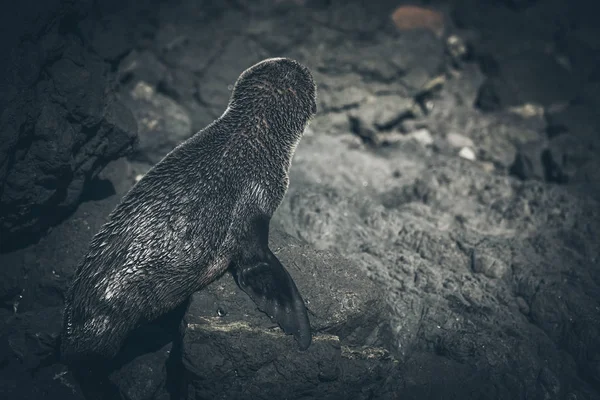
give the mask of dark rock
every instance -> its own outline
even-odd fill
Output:
[[[99,56],[108,61],[117,61],[128,53],[134,45],[134,38],[132,32],[132,27],[129,21],[132,20],[126,15],[116,15],[106,16],[100,19],[94,19],[92,23],[86,23],[82,24],[82,31],[85,35],[85,39]]]
[[[195,295],[186,318],[187,327],[183,342],[183,358],[186,371],[187,392],[190,398],[224,397],[229,398],[296,398],[302,394],[326,399],[349,398],[392,398],[398,384],[395,363],[384,349],[377,347],[387,335],[386,304],[379,291],[353,263],[329,252],[317,252],[275,229],[272,233],[271,246],[283,264],[287,266],[308,306],[313,334],[313,343],[307,351],[299,352],[292,336],[287,336],[269,320],[239,288],[228,274]]]
[[[499,85],[497,82],[487,79],[481,86],[479,90],[477,98],[474,105],[479,109],[486,112],[496,111],[502,108],[501,98],[501,94],[499,92],[503,90],[503,85]]]
[[[258,48],[255,43],[241,36],[237,36],[229,42],[211,65],[206,68],[204,77],[199,83],[199,89],[198,94],[202,102],[210,107],[215,116],[221,115],[226,108],[229,100],[231,90],[240,74],[249,67],[262,60],[264,55],[264,50]]]
[[[597,281],[592,281],[599,247],[591,242],[598,228],[597,204],[579,200],[563,188],[530,181],[522,183],[486,173],[473,165],[450,159],[430,170],[425,166],[414,170],[413,160],[421,158],[400,146],[388,160],[390,173],[399,164],[404,166],[401,177],[367,181],[369,185],[362,185],[367,170],[380,175],[383,161],[375,159],[363,170],[356,165],[364,161],[351,155],[341,158],[330,148],[336,163],[325,168],[310,167],[314,161],[299,157],[288,194],[277,214],[277,220],[285,229],[324,249],[334,249],[366,266],[374,279],[381,284],[394,307],[396,354],[402,367],[404,385],[399,394],[404,398],[428,397],[443,393],[462,398],[472,398],[489,391],[499,398],[511,398],[525,391],[536,396],[552,396],[558,390],[596,398],[591,389],[595,383],[586,373],[595,369],[593,358],[583,356],[582,348],[596,348],[598,340],[590,340],[598,324],[590,320],[596,301],[590,301],[597,289]],[[456,378],[432,384],[430,357],[441,357],[437,365],[460,363]],[[397,185],[401,203],[385,210],[372,194],[391,190]],[[400,188],[419,176],[418,193],[407,197]],[[558,271],[569,270],[575,261],[581,274],[563,279]],[[591,229],[583,238],[577,227],[581,222]],[[495,383],[488,387],[474,376],[485,376]],[[564,339],[571,343],[567,354],[562,351]],[[565,304],[581,309],[575,317]],[[308,154],[323,144],[303,148]],[[337,169],[350,171],[341,180]],[[540,286],[544,288],[543,300],[537,297]],[[459,213],[461,222],[452,222]],[[531,321],[531,312],[540,315]],[[580,322],[571,325],[571,316]],[[323,183],[315,184],[317,176]],[[580,288],[572,291],[571,284]],[[585,366],[581,371],[575,365]]]
[[[545,167],[541,157],[542,151],[544,145],[539,143],[529,143],[524,145],[520,146],[519,150],[513,163],[509,169],[510,174],[524,180],[531,179],[543,180],[545,177]]]
[[[560,124],[557,124],[553,125],[548,125],[546,129],[546,134],[549,139],[551,139],[555,137],[564,133],[568,132],[568,128],[565,126]]]
[[[424,32],[410,31],[403,33],[393,42],[394,46],[392,49],[391,61],[403,72],[401,79],[404,84],[409,88],[417,92],[421,91],[426,84],[434,78],[442,73],[444,69],[444,60],[445,48],[444,43],[431,32],[428,31]]]
[[[543,180],[553,183],[565,184],[579,177],[579,172],[585,168],[585,165],[593,162],[591,155],[587,154],[587,150],[572,134],[564,134],[553,138],[547,143],[542,142],[526,144],[520,147],[515,160],[510,169],[510,173],[522,179],[532,179]]]
[[[134,177],[130,175],[127,160],[121,159],[110,164],[98,174],[99,182],[110,180],[114,194],[95,200],[88,200],[80,205],[64,222],[54,227],[35,246],[0,255],[0,282],[0,299],[3,307],[12,312],[22,312],[63,305],[63,294],[77,266],[87,249],[87,244],[105,221],[107,216],[118,203],[134,181]],[[97,179],[89,183],[84,191],[84,198],[88,196],[87,192],[96,190]]]
[[[501,259],[506,257],[499,258],[486,254],[486,252],[478,249],[473,249],[471,255],[472,268],[474,272],[483,274],[489,278],[496,279],[501,278],[507,273],[509,266]]]
[[[320,86],[319,87],[323,89],[319,94],[317,100],[318,104],[318,108],[324,112],[332,112],[343,111],[357,107],[361,103],[369,98],[370,92],[361,87],[355,85],[349,86],[342,84],[346,79],[329,79],[326,81],[320,81]],[[358,77],[353,73],[352,75],[342,75],[342,78],[350,79]]]
[[[450,132],[457,132],[471,140],[474,146],[472,150],[476,153],[478,159],[484,162],[492,163],[497,168],[508,171],[516,160],[518,151],[522,148],[525,155],[528,151],[529,146],[533,148],[545,142],[546,136],[545,132],[547,125],[543,115],[521,116],[517,111],[482,113],[470,107],[470,97],[468,103],[462,96],[458,97],[448,91],[463,87],[462,80],[448,80],[444,86],[445,88],[433,102],[434,106],[428,115],[427,126],[433,132],[445,133]],[[451,147],[443,151],[449,154],[457,154]]]
[[[574,102],[566,107],[562,107],[553,112],[547,112],[546,117],[549,126],[559,127],[563,127],[585,147],[592,149],[600,144],[600,137],[595,133],[600,125],[600,119],[597,114],[595,104],[588,102]]]
[[[477,54],[475,58],[479,67],[484,74],[489,77],[498,77],[500,74],[500,67],[498,61],[492,54],[483,53],[485,54]]]
[[[273,56],[277,56],[288,50],[293,46],[299,46],[308,36],[310,31],[310,27],[306,22],[307,16],[300,9],[281,17],[257,21],[249,26],[248,32],[249,36],[255,40]]]
[[[314,19],[346,34],[359,36],[375,32],[385,24],[387,15],[385,13],[386,9],[386,5],[379,4],[379,2],[363,2],[359,1],[347,2],[342,2],[338,0],[328,2],[329,7],[322,9],[316,8],[314,13],[310,14]]]
[[[196,32],[198,28],[197,21],[193,26],[165,24],[158,32],[155,45],[157,55],[166,65],[180,69],[186,70],[196,74],[202,74],[215,60],[221,53],[236,31],[232,32],[229,31],[231,25],[227,25],[229,21],[223,21],[219,19],[207,21],[202,21],[205,25],[203,30],[205,34]],[[223,29],[222,34],[216,37],[207,33],[216,28]]]
[[[529,7],[533,5],[539,1],[537,0],[502,0],[502,3],[512,9],[519,10]]]
[[[171,399],[167,389],[167,365],[173,345],[169,343],[164,346],[159,350],[140,355],[119,369],[111,372],[110,379],[113,384],[120,388],[121,398],[126,400],[167,399]]]
[[[96,5],[89,17],[73,26],[73,32],[77,34],[89,48],[93,52],[106,61],[114,68],[124,56],[128,54],[134,47],[142,48],[147,46],[149,40],[156,35],[156,17],[160,10],[159,3],[152,0],[131,1],[127,0],[118,1],[112,0],[106,0],[100,6]]]
[[[321,71],[331,74],[347,73],[352,72],[359,74],[362,79],[369,81],[379,81],[388,83],[401,76],[404,71],[401,65],[403,61],[399,55],[401,51],[394,51],[394,44],[390,42],[385,43],[380,41],[373,43],[358,44],[353,41],[346,39],[340,39],[340,43],[333,49],[325,54],[322,61]]]
[[[412,95],[421,90],[425,84],[443,71],[444,59],[444,45],[432,32],[418,33],[410,31],[394,36],[384,36],[375,40],[360,42],[352,41],[346,38],[341,40],[336,46],[323,55],[321,71],[331,74],[336,74],[353,72],[359,74],[361,78],[369,82],[374,82],[392,83],[397,80],[401,81],[405,87],[409,89]]]
[[[21,96],[7,104],[0,118],[2,144],[0,148],[0,205],[2,212],[0,219],[1,252],[33,242],[50,227],[62,219],[77,206],[84,187],[107,163],[125,155],[135,140],[135,120],[107,91],[109,84],[107,73],[109,68],[102,60],[85,50],[74,34],[58,36],[60,17],[54,19],[37,21],[46,24],[44,33],[34,42],[27,38],[21,43],[29,58],[22,58],[12,65],[17,70],[28,71],[19,67],[23,63],[35,68],[11,83],[20,89]],[[64,17],[76,16],[66,7]]]
[[[568,177],[561,166],[568,166],[568,160],[565,154],[558,154],[548,149],[541,152],[541,161],[544,168],[544,177],[546,181],[555,183],[559,183],[563,184],[568,182]]]
[[[2,256],[2,267],[0,270],[0,307],[5,308],[13,312],[18,306],[19,297],[22,291],[20,284],[20,264],[19,255],[15,253],[9,253]]]
[[[215,119],[222,114],[224,110],[218,110],[202,100],[200,93],[200,83],[193,73],[184,69],[176,69],[172,74],[167,77],[167,80],[158,85],[157,90],[160,93],[170,97],[181,105],[189,115],[192,126],[192,131],[196,132],[204,128]]]
[[[57,364],[46,366],[40,365],[43,359],[52,353],[52,347],[61,328],[62,316],[62,307],[55,307],[22,314],[16,314],[5,319],[0,327],[0,387],[5,398],[16,399],[47,398],[55,398],[80,400],[84,398],[73,378],[64,365]]]
[[[196,132],[203,128],[214,120],[215,116],[207,108],[200,96],[198,78],[194,72],[198,67],[197,63],[193,67],[181,64],[178,68],[169,68],[152,51],[146,50],[140,52],[134,51],[122,60],[119,66],[118,76],[121,83],[119,90],[123,97],[128,98],[132,90],[141,82],[149,86],[161,97],[170,104],[174,101],[178,103],[176,107],[183,107],[191,122],[191,131]],[[199,54],[194,51],[185,53],[188,57],[192,54]],[[139,109],[140,105],[133,104],[133,109]],[[164,99],[165,95],[170,99]]]
[[[177,145],[192,135],[191,121],[186,111],[171,99],[157,92],[155,88],[140,80],[127,96],[123,96],[123,101],[131,111],[137,120],[139,135],[139,140],[135,152],[131,157],[151,164],[155,164]]]
[[[542,154],[542,159],[545,166],[546,174],[546,180],[551,182],[564,183],[578,179],[581,171],[596,160],[596,156],[593,144],[583,142],[573,134],[569,133],[564,133],[561,135],[553,138],[548,142],[548,147]]]
[[[132,86],[141,81],[146,83],[155,88],[167,80],[170,73],[169,69],[158,59],[154,53],[148,50],[141,51],[133,50],[120,62],[118,70],[118,80],[124,85],[132,83],[126,87]]]
[[[481,90],[476,104],[480,108],[487,111],[521,105],[527,103],[533,103],[548,106],[558,103],[567,102],[575,98],[583,83],[582,79],[571,72],[557,62],[556,58],[544,53],[527,52],[502,61],[500,65],[499,76],[489,78]]]
[[[350,111],[348,114],[351,130],[365,141],[372,144],[379,144],[378,134],[382,131],[389,131],[400,124],[405,119],[415,117],[415,104],[413,99],[389,95],[391,96],[380,96],[364,103],[358,108]]]

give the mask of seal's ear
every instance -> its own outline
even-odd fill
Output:
[[[267,252],[260,252],[265,255],[257,260],[256,255],[252,258],[254,261],[246,263],[242,261],[232,265],[232,271],[238,285],[257,305],[259,309],[275,319],[285,333],[294,335],[301,350],[305,350],[311,345],[311,329],[305,304],[292,278],[276,257],[267,248]]]

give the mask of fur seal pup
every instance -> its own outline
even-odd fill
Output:
[[[285,332],[294,335],[301,349],[307,349],[311,342],[311,331],[305,304],[292,278],[268,247],[268,235],[271,216],[283,199],[289,184],[288,173],[293,155],[308,122],[316,112],[316,85],[308,68],[293,60],[285,58],[273,58],[262,61],[243,72],[235,84],[227,109],[218,119],[171,151],[134,186],[110,215],[108,221],[92,240],[87,254],[79,265],[66,296],[63,326],[60,342],[60,358],[64,362],[95,358],[106,359],[116,356],[129,332],[174,309],[226,271],[231,270],[240,288],[248,294],[261,310],[274,318]]]

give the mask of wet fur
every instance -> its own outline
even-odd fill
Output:
[[[249,232],[251,219],[264,218],[268,221],[282,200],[288,185],[288,172],[294,151],[309,120],[316,111],[316,86],[308,69],[290,59],[269,59],[255,65],[244,72],[236,82],[228,108],[221,117],[177,147],[143,177],[124,198],[92,241],[87,254],[77,269],[73,283],[67,293],[61,347],[61,359],[66,362],[91,357],[109,358],[117,354],[126,336],[135,328],[172,310],[223,273],[243,252],[243,239]]]

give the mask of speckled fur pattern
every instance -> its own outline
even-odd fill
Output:
[[[242,250],[238,238],[243,238],[249,220],[258,216],[270,218],[282,200],[288,186],[288,172],[295,149],[309,120],[316,112],[316,86],[309,70],[291,59],[277,58],[262,61],[242,73],[236,83],[227,109],[222,116],[173,150],[135,185],[111,214],[108,221],[93,239],[88,252],[78,267],[72,284],[67,293],[61,342],[61,359],[67,361],[90,357],[112,358],[116,355],[128,333],[141,324],[151,321],[171,310],[226,271],[232,261]]]

